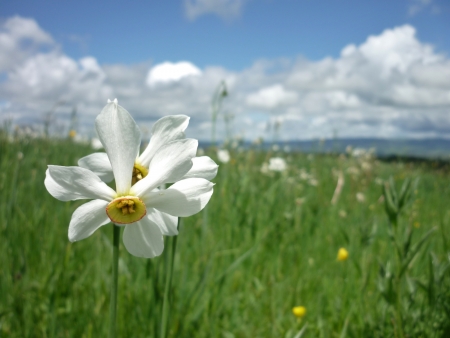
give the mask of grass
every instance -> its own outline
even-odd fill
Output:
[[[406,178],[421,178],[413,202],[400,217],[399,228],[413,230],[413,243],[432,228],[436,229],[409,265],[401,289],[401,316],[406,337],[446,337],[450,335],[450,276],[449,267],[450,178],[448,165],[434,162],[383,162],[373,159],[358,159],[335,155],[282,154],[289,164],[288,172],[263,174],[260,170],[262,163],[275,154],[254,149],[242,152],[232,152],[232,161],[220,165],[213,196],[205,211],[182,220],[175,256],[167,337],[278,337],[293,338],[307,324],[301,337],[394,337],[398,323],[394,308],[384,296],[395,268],[395,252],[388,233],[389,226],[383,203],[381,181],[393,176],[398,185]],[[0,337],[101,337],[107,335],[112,251],[112,225],[106,225],[87,239],[73,244],[68,241],[67,232],[71,213],[85,201],[60,202],[50,196],[43,185],[47,164],[76,165],[77,159],[93,152],[89,147],[66,140],[22,139],[11,142],[0,136]],[[173,238],[166,238],[166,248],[162,256],[151,260],[133,257],[121,246],[119,265],[119,283],[117,323],[119,337],[160,337],[167,257],[173,244]],[[339,170],[344,173],[345,182],[337,204],[331,204]],[[301,305],[307,308],[306,316],[299,321],[292,313],[292,307]],[[336,258],[339,247],[345,247],[350,253],[348,261],[338,262]],[[358,202],[356,193],[362,193],[366,201]]]

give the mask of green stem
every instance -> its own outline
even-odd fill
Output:
[[[401,280],[397,280],[396,283],[397,292],[396,307],[397,326],[398,330],[398,337],[402,338],[406,337],[405,336],[403,328],[402,312],[401,303]]]
[[[167,334],[167,325],[169,314],[169,295],[171,287],[172,281],[172,275],[173,271],[175,254],[176,250],[177,242],[177,236],[171,237],[172,245],[172,253],[168,249],[165,258],[165,263],[167,271],[163,302],[162,315],[161,331],[160,338],[166,338]],[[180,229],[181,218],[179,216],[178,220],[178,224],[177,228]]]
[[[208,226],[208,217],[207,206],[203,209],[202,213],[203,217],[202,228],[202,241],[205,241],[207,228]]]
[[[110,312],[110,317],[109,338],[116,338],[116,319],[117,299],[118,277],[118,269],[119,247],[120,231],[120,227],[113,224],[113,255],[112,274],[111,289]]]
[[[394,244],[396,248],[397,256],[397,271],[395,281],[396,295],[396,299],[395,310],[398,338],[404,338],[405,336],[403,328],[402,311],[401,299],[402,295],[402,289],[401,282],[402,282],[400,274],[401,273],[402,263],[404,259],[401,244],[402,244],[401,237],[401,233],[398,224],[398,216],[397,214],[393,221],[393,230],[394,234],[393,236]]]

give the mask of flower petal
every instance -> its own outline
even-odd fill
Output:
[[[159,210],[152,208],[148,208],[147,213],[148,217],[156,224],[158,225],[163,235],[168,236],[174,236],[178,235],[178,228],[177,230],[178,222],[178,217],[173,216],[166,213],[160,212]]]
[[[113,181],[114,177],[111,165],[109,161],[108,155],[105,153],[94,153],[80,159],[78,162],[79,166],[90,170],[98,176],[102,181],[107,183]]]
[[[116,190],[119,195],[123,195],[128,194],[131,183],[132,171],[134,163],[139,151],[141,137],[139,128],[129,113],[123,107],[119,106],[116,101],[108,103],[97,117],[95,123],[99,137],[107,153],[113,170],[116,183]]]
[[[218,166],[210,157],[206,156],[202,156],[200,157],[196,157],[192,159],[193,165],[191,169],[182,179],[191,178],[203,178],[209,180],[214,179],[217,174]]]
[[[46,177],[44,183],[49,193],[54,197],[62,201],[76,200],[81,199],[101,199],[106,201],[110,201],[114,198],[115,194],[114,190],[101,181],[99,177],[89,170],[81,167],[69,167],[49,165],[46,173]]]
[[[164,243],[162,234],[160,228],[151,220],[147,217],[144,217],[143,219],[137,222],[126,225],[123,236],[123,242],[128,252],[135,256],[139,257],[152,258],[160,255],[164,248]]]
[[[150,164],[148,175],[143,179],[139,181],[131,188],[131,192],[138,197],[147,192],[152,190],[163,183],[174,182],[180,179],[192,168],[192,158],[195,157],[198,144],[198,141],[193,139],[183,139],[170,142],[170,143],[162,145],[153,158]]]
[[[190,178],[177,182],[167,189],[154,192],[149,192],[141,197],[148,208],[155,208],[163,212],[174,216],[183,217],[191,216],[204,208],[210,199],[213,192],[213,188],[214,184],[202,178]]]
[[[185,138],[184,130],[186,129],[189,123],[189,117],[184,115],[173,115],[164,117],[155,122],[152,128],[152,136],[148,145],[144,152],[139,156],[138,161],[141,164],[146,167],[148,167],[152,159],[161,146],[174,140],[181,139]]]
[[[108,202],[101,200],[93,200],[82,205],[76,209],[72,216],[69,226],[68,236],[70,241],[73,242],[81,240],[88,237],[93,233],[100,227],[110,222],[110,220],[107,215],[105,209],[108,204]]]

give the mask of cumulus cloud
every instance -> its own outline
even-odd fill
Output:
[[[177,82],[184,78],[194,76],[198,76],[202,74],[201,70],[191,63],[186,61],[182,61],[176,63],[166,62],[156,65],[149,70],[147,77],[146,83],[150,86]]]
[[[16,67],[8,73],[8,79],[0,86],[0,93],[10,101],[14,102],[16,107],[24,111],[33,111],[46,110],[46,107],[52,107],[56,102],[67,103],[68,105],[75,106],[80,102],[84,105],[92,105],[99,104],[99,98],[112,94],[111,89],[105,82],[105,75],[102,69],[94,58],[88,57],[76,61],[65,55],[55,52],[43,54],[38,54],[26,60],[20,67]]]
[[[286,91],[284,87],[280,84],[276,84],[271,86],[267,87],[261,89],[256,92],[249,94],[246,99],[246,102],[249,107],[254,107],[259,108],[265,110],[273,110],[277,108],[291,104],[294,104],[297,100],[298,96],[296,92]]]
[[[184,0],[185,12],[187,19],[194,20],[203,15],[210,14],[215,14],[223,19],[228,20],[238,17],[240,15],[246,0]]]
[[[0,72],[8,70],[19,62],[23,61],[41,48],[50,46],[54,44],[54,42],[51,36],[40,28],[36,22],[32,19],[27,19],[16,16],[11,18],[10,18],[0,24]]]
[[[9,51],[18,56],[2,63],[0,90],[0,118],[13,117],[15,123],[42,122],[43,115],[59,104],[54,117],[66,121],[75,105],[79,115],[80,128],[93,131],[93,121],[108,99],[118,98],[121,105],[127,108],[146,131],[157,118],[171,114],[186,114],[192,117],[188,134],[209,141],[211,130],[211,98],[220,81],[225,81],[229,95],[224,100],[224,112],[219,117],[219,135],[224,135],[223,118],[233,117],[232,125],[235,133],[252,140],[259,136],[270,137],[267,125],[276,121],[280,124],[279,134],[282,139],[303,139],[334,136],[337,131],[338,137],[450,137],[450,60],[447,56],[436,53],[432,46],[417,39],[414,27],[407,25],[385,30],[377,35],[370,36],[360,45],[350,44],[343,47],[339,57],[312,61],[300,57],[294,60],[260,60],[242,71],[234,72],[221,67],[205,67],[201,69],[188,61],[156,64],[148,62],[134,65],[117,64],[101,65],[93,56],[76,60],[63,53],[48,34],[41,30],[33,20],[15,17],[0,24],[1,41],[15,41]],[[23,23],[24,27],[12,27],[11,20]],[[24,35],[30,41],[22,46],[20,42]],[[28,27],[34,26],[34,34]]]

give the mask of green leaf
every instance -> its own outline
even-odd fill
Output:
[[[398,201],[398,207],[399,211],[402,209],[405,204],[406,200],[407,202],[411,195],[411,180],[407,178],[408,179],[405,179],[402,185]]]
[[[433,258],[431,254],[430,253],[429,258],[428,264],[429,272],[428,284],[427,291],[428,299],[430,306],[433,306],[435,302],[435,279],[434,275]]]
[[[398,206],[398,198],[396,190],[395,183],[393,176],[390,176],[389,180],[389,184],[390,192],[392,196],[392,199],[395,205]]]
[[[386,182],[383,186],[383,193],[385,205],[385,210],[391,222],[392,223],[396,225],[397,221],[398,209],[395,202],[394,202],[391,189],[387,183]]]
[[[216,279],[216,283],[223,282],[226,276],[230,274],[239,267],[240,264],[244,262],[247,258],[251,256],[251,254],[255,251],[256,247],[257,246],[254,246],[239,257]]]
[[[399,275],[399,279],[405,273],[410,263],[417,254],[422,246],[430,236],[436,229],[437,228],[432,228],[415,244],[411,251],[411,253],[408,257],[404,259]]]
[[[413,231],[411,227],[409,227],[407,231],[407,238],[405,240],[403,247],[403,252],[406,257],[410,248],[412,237]]]
[[[307,328],[307,322],[302,328],[295,336],[294,338],[301,338],[305,332]]]

